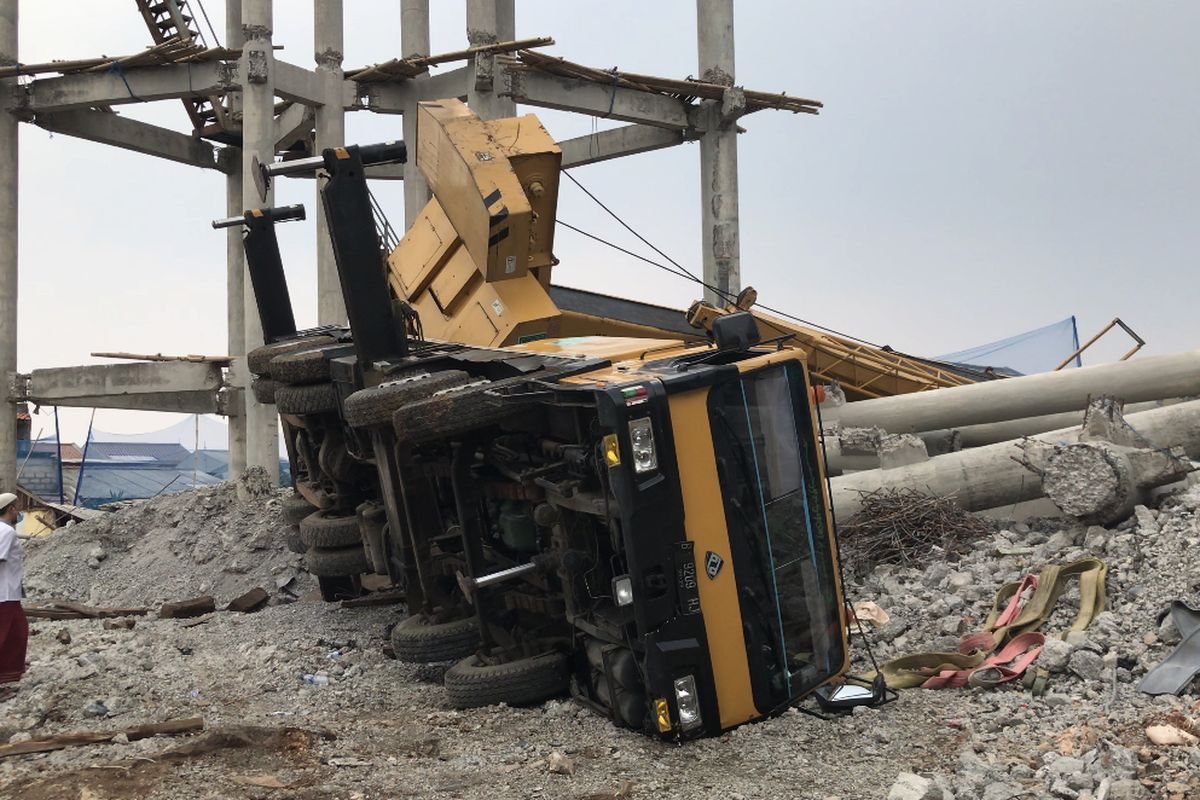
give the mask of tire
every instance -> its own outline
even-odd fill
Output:
[[[337,397],[334,386],[330,383],[296,386],[278,385],[275,392],[275,401],[279,413],[299,415],[329,413],[337,410]]]
[[[332,337],[324,335],[316,335],[297,339],[292,339],[261,346],[249,352],[247,356],[247,362],[250,372],[256,375],[269,375],[270,362],[276,357],[284,354],[312,348],[321,345],[335,343]]]
[[[567,693],[569,682],[566,654],[551,652],[530,658],[526,658],[499,665],[486,665],[478,655],[470,655],[450,667],[445,674],[444,681],[450,703],[457,708],[471,708],[505,703],[509,705],[530,705]]]
[[[481,642],[476,619],[472,617],[440,623],[434,622],[425,614],[416,614],[402,621],[392,629],[391,642],[395,656],[399,660],[411,663],[424,664],[459,660],[471,655],[479,648]]]
[[[288,551],[299,554],[303,554],[307,552],[307,547],[303,542],[298,531],[293,528],[289,528],[284,535],[285,545]]]
[[[263,377],[253,377],[251,384],[251,391],[257,401],[263,404],[271,404],[275,403],[274,394],[277,384],[271,378]]]
[[[522,382],[524,377],[502,381],[470,385],[460,388],[453,388],[442,393],[398,408],[391,419],[398,439],[406,444],[418,444],[438,439],[453,437],[466,432],[495,425],[513,418],[536,405],[535,401],[516,399],[502,401],[488,391]]]
[[[345,349],[345,345],[333,343],[276,356],[270,363],[269,370],[271,378],[281,383],[296,385],[329,382],[331,377],[330,365],[326,355],[331,350]]]
[[[466,373],[458,370],[450,370],[436,373],[419,373],[356,392],[345,400],[344,411],[346,422],[353,427],[360,428],[388,424],[396,410],[406,404],[426,397],[435,392],[469,383],[471,379]]]
[[[298,526],[304,518],[308,516],[317,510],[303,497],[299,495],[285,496],[282,500],[282,515],[286,523],[293,526]]]
[[[356,576],[370,571],[363,548],[358,546],[334,549],[309,548],[305,555],[305,567],[314,576],[323,577]]]
[[[357,516],[353,511],[348,514],[326,511],[316,511],[301,521],[299,530],[302,541],[309,547],[325,549],[361,546],[362,541]]]

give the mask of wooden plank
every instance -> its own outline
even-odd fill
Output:
[[[75,746],[106,742],[123,733],[130,742],[158,735],[178,735],[204,730],[203,718],[191,718],[142,725],[119,730],[67,733],[20,742],[0,745],[0,758],[31,753],[49,752]]]
[[[170,618],[177,619],[182,618],[195,617],[215,611],[215,599],[211,596],[201,596],[193,599],[163,604],[159,613],[160,618]]]
[[[150,609],[142,608],[101,608],[65,601],[52,601],[44,606],[31,606],[24,609],[27,617],[45,619],[65,619],[110,618],[146,615]]]
[[[394,591],[378,592],[361,597],[344,600],[340,603],[342,608],[353,608],[399,604],[405,602],[406,594],[402,589]]]

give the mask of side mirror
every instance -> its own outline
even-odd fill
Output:
[[[757,323],[753,315],[744,311],[740,311],[723,315],[714,319],[712,323],[712,332],[718,348],[722,350],[745,350],[761,341]]]
[[[840,685],[828,685],[818,688],[814,693],[819,705],[827,712],[846,712],[857,706],[878,706],[889,700],[888,691],[881,677],[877,676],[869,685],[864,682],[850,682],[857,680],[851,676],[847,682]]]

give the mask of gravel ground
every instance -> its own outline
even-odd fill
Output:
[[[217,612],[200,623],[139,617],[133,629],[108,629],[101,620],[33,621],[28,673],[18,697],[0,705],[0,737],[14,741],[68,731],[111,729],[170,719],[203,716],[207,731],[198,735],[86,746],[0,760],[0,796],[27,798],[416,798],[925,798],[1180,798],[1200,797],[1200,748],[1150,744],[1145,726],[1166,721],[1186,730],[1200,724],[1198,694],[1154,699],[1136,693],[1136,681],[1168,652],[1178,635],[1154,618],[1172,598],[1200,602],[1198,490],[1138,513],[1115,530],[1066,526],[1060,521],[1008,526],[964,556],[932,554],[928,567],[883,567],[850,583],[854,600],[875,600],[893,619],[873,635],[881,658],[952,643],[984,616],[998,585],[1049,560],[1066,561],[1088,553],[1109,560],[1109,612],[1087,632],[1046,652],[1053,679],[1044,698],[1017,687],[994,690],[905,691],[893,704],[827,722],[797,711],[714,738],[677,747],[631,733],[564,699],[533,708],[449,709],[437,668],[403,665],[383,655],[386,628],[403,614],[402,606],[348,609],[321,603],[311,596],[248,615]],[[66,584],[93,597],[136,599],[130,585],[109,586],[107,575],[127,582],[126,555],[148,570],[136,538],[114,523],[102,569],[82,568],[86,581]],[[191,509],[213,499],[210,531],[227,543],[234,520],[255,515],[223,488],[194,493]],[[201,579],[180,575],[154,598],[178,599],[217,574],[262,575],[216,571]],[[163,513],[144,506],[119,512],[149,535]],[[1073,615],[1068,595],[1046,631],[1060,630]],[[264,564],[285,556],[273,544],[258,550]],[[49,587],[51,578],[32,574],[44,561],[30,556],[30,577]],[[329,678],[328,686],[304,683],[306,673]],[[182,559],[170,569],[193,569]]]

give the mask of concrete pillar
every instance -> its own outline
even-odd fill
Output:
[[[957,435],[961,448],[977,447],[1068,427],[1082,423],[1084,416],[1084,411],[1070,411],[1061,413],[1016,419],[984,424],[966,426],[951,430]],[[1149,401],[1140,403],[1126,404],[1122,411],[1126,415],[1181,402],[1180,398]],[[927,434],[920,434],[924,439]]]
[[[939,496],[952,496],[957,504],[969,512],[1006,506],[1043,496],[1046,492],[1038,475],[1019,460],[1026,454],[1026,439],[985,446],[934,457],[922,463],[896,469],[864,471],[833,478],[831,498],[840,521],[845,522],[861,508],[862,495],[885,487],[909,488]],[[1192,459],[1200,457],[1200,401],[1191,401],[1129,415],[1127,419],[1132,428],[1155,447],[1164,448],[1179,446]],[[1075,428],[1040,434],[1032,439],[1059,447],[1080,441],[1081,429]]]
[[[412,93],[412,101],[405,106],[403,114],[403,137],[409,148],[409,158],[403,169],[405,230],[412,225],[420,211],[428,202],[431,195],[426,179],[417,167],[416,158],[417,136],[416,128],[417,114],[417,102],[420,97],[421,84],[429,79],[427,74],[410,81],[416,91]],[[430,54],[429,0],[402,0],[401,7],[401,57]]]
[[[244,290],[245,262],[241,227],[227,229],[227,310],[228,354],[235,359],[232,374],[234,385],[243,388],[243,394],[248,394],[248,373],[245,362],[245,316]],[[229,431],[229,442],[230,476],[240,475],[247,463],[246,442],[246,419],[243,409],[237,409],[237,413],[228,417]],[[226,178],[227,216],[237,216],[243,214],[245,207],[242,200],[242,174],[240,150],[235,148],[233,153],[238,161]]]
[[[259,196],[253,177],[252,159],[257,156],[259,162],[268,162],[274,159],[274,103],[272,33],[273,15],[272,0],[242,0],[242,28],[245,39],[240,66],[243,84],[242,94],[243,170],[242,196],[248,204],[258,204]],[[245,391],[247,466],[262,466],[276,484],[279,474],[278,422],[274,407],[257,402],[249,390]],[[244,278],[245,347],[249,351],[263,344],[263,334],[250,281]],[[264,205],[272,205],[273,197],[269,194]]]
[[[325,148],[345,145],[345,113],[342,102],[343,62],[344,39],[343,30],[344,11],[343,0],[314,0],[314,37],[316,73],[322,87],[324,103],[315,109],[316,153],[320,154]],[[320,325],[345,325],[347,316],[318,182],[314,204],[316,223],[317,251],[317,318]]]
[[[241,228],[227,229],[227,354],[235,358],[232,375],[235,386],[243,387],[243,393],[248,393],[248,376],[245,366],[245,305],[244,301],[245,269]],[[239,476],[246,466],[246,419],[243,408],[238,407],[235,415],[228,417],[230,476]],[[231,172],[226,175],[227,216],[240,216],[245,210],[242,195],[242,154],[239,147],[222,154],[230,159]],[[243,42],[240,0],[232,0],[226,3],[226,47],[240,48]],[[240,118],[240,95],[232,92],[229,96],[232,119]]]
[[[8,109],[17,83],[15,79],[0,80],[0,233],[0,280],[4,284],[0,296],[0,382],[0,456],[0,491],[16,491],[16,415],[10,391],[17,364],[18,260],[18,120]],[[17,63],[18,49],[18,0],[0,0],[0,64],[9,65]]]
[[[697,19],[699,74],[701,80],[731,87],[726,102],[706,101],[701,111],[706,129],[700,140],[703,268],[704,281],[727,295],[736,295],[740,290],[740,263],[736,115],[729,113],[739,93],[734,88],[734,31],[733,0],[697,0]],[[711,290],[706,290],[705,299],[719,307],[727,301]]]
[[[498,96],[497,92],[503,89],[501,77],[495,68],[495,57],[489,54],[476,56],[472,61],[475,72],[473,79],[469,79],[467,104],[481,119],[494,119],[516,116],[516,104],[511,98]],[[515,13],[514,0],[467,0],[466,9],[467,38],[471,47],[494,43],[502,40],[501,32],[511,35],[515,33]]]
[[[845,426],[876,426],[895,433],[928,431],[1052,414],[1086,408],[1090,396],[1102,394],[1116,396],[1129,403],[1200,395],[1200,350],[1183,353],[1142,358],[1129,361],[985,382],[935,390],[853,402],[841,408],[837,419]]]

